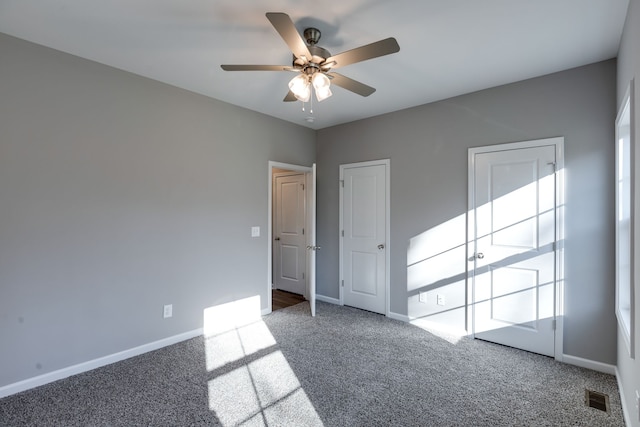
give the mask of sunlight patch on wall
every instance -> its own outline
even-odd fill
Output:
[[[407,265],[411,265],[424,260],[449,251],[455,248],[462,247],[466,244],[466,214],[462,214],[412,237],[409,241],[409,247],[407,251]],[[458,269],[457,273],[461,272]]]
[[[456,331],[453,336],[448,332],[444,332],[443,338],[455,342],[465,329],[466,297],[466,214],[461,214],[411,238],[407,252],[407,268],[408,314],[414,324],[431,332],[445,330]]]
[[[555,267],[556,212],[554,208],[556,176],[552,173],[516,188],[506,185],[502,188],[491,188],[489,201],[475,208],[475,219],[478,227],[476,236],[470,236],[471,246],[467,254],[467,213],[456,216],[417,235],[410,239],[407,254],[407,271],[408,313],[412,323],[451,342],[457,342],[464,331],[473,332],[471,320],[475,320],[475,333],[498,329],[512,325],[537,330],[540,320],[554,319],[555,299]],[[476,266],[475,282],[467,287],[467,269],[472,267]],[[483,252],[482,257],[474,258],[473,237],[477,237],[477,252]],[[507,170],[503,181],[509,182]]]
[[[209,307],[204,310],[204,335],[207,336],[215,335],[235,329],[261,320],[260,297],[258,295],[216,306]]]
[[[277,345],[275,340],[262,320],[260,312],[260,300],[259,295],[245,299],[204,309],[204,331],[206,366],[209,372],[262,350]]]

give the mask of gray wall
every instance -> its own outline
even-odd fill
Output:
[[[615,59],[604,62],[462,96],[319,131],[317,144],[318,182],[318,244],[324,248],[318,255],[318,294],[338,298],[339,261],[338,256],[339,197],[338,182],[340,164],[386,158],[391,159],[391,312],[424,318],[457,328],[465,328],[464,309],[438,315],[434,304],[417,304],[417,290],[407,275],[408,246],[424,232],[456,218],[463,219],[467,208],[467,148],[559,136],[565,137],[566,197],[566,310],[563,353],[609,364],[616,363],[616,326],[614,314],[614,197],[613,188],[614,166],[613,125],[615,117],[616,66]],[[444,271],[431,271],[433,283],[440,280],[451,285],[443,289],[449,309],[464,306],[464,275],[467,264],[462,250]],[[465,238],[464,223],[452,227],[452,249]]]
[[[72,56],[0,34],[0,276],[0,386],[202,327],[203,308],[257,294],[266,307],[268,160],[311,166],[316,156],[314,131]],[[162,319],[162,305],[173,303],[174,318]],[[258,224],[262,230],[261,238],[250,238],[250,227]]]
[[[618,337],[618,364],[619,376],[622,386],[622,392],[629,415],[630,426],[640,427],[636,406],[635,394],[640,388],[640,267],[638,263],[640,252],[640,152],[638,146],[638,133],[640,129],[640,80],[637,75],[640,68],[640,52],[638,48],[638,40],[640,40],[640,0],[631,0],[626,21],[618,58],[618,76],[617,105],[621,106],[630,81],[635,78],[635,112],[631,120],[635,127],[635,136],[632,143],[635,148],[635,159],[633,167],[635,171],[635,211],[634,222],[635,230],[634,243],[635,257],[634,261],[635,279],[634,283],[635,293],[635,359],[631,359],[622,337]]]

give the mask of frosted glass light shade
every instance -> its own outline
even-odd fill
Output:
[[[313,85],[316,90],[324,88],[329,88],[330,84],[330,81],[328,77],[324,74],[320,72],[316,72],[312,77],[312,81]]]
[[[288,85],[291,91],[297,99],[303,102],[307,102],[310,100],[311,92],[311,86],[308,79],[306,75],[299,74],[290,81]]]
[[[318,100],[320,102],[333,95],[329,87],[323,87],[325,88],[316,89],[315,91],[316,97]]]
[[[328,77],[322,73],[318,72],[313,75],[312,79],[312,83],[315,89],[316,97],[318,100],[320,102],[332,95],[330,88],[330,81]]]

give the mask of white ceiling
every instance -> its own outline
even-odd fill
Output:
[[[300,0],[60,0],[0,0],[0,32],[24,39],[308,127],[318,129],[427,103],[446,98],[616,57],[629,0]],[[341,68],[340,73],[376,88],[377,92],[365,98],[340,88],[332,88],[334,96],[314,106],[314,123],[308,123],[299,103],[282,103],[293,74],[288,72],[224,72],[220,64],[291,64],[291,53],[265,16],[265,12],[286,12],[300,31],[312,26],[323,31],[319,45],[335,54],[392,36],[396,38],[402,50],[398,53]]]

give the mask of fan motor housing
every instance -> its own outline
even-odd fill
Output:
[[[309,51],[312,55],[312,58],[307,58],[308,62],[300,58],[296,58],[294,54],[293,59],[293,64],[292,64],[294,68],[303,69],[310,67],[318,68],[327,58],[331,57],[331,53],[327,50],[321,47],[312,45],[308,47]]]

